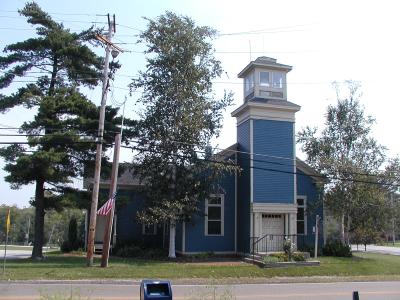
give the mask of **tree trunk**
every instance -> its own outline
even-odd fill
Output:
[[[38,180],[36,181],[35,196],[35,212],[34,235],[34,243],[32,253],[32,259],[42,259],[43,257],[42,251],[44,235],[44,181]]]
[[[175,248],[175,244],[176,226],[176,221],[174,220],[170,220],[170,227],[169,244],[169,253],[168,257],[174,259],[176,258]]]
[[[344,214],[342,214],[340,222],[340,238],[343,244],[345,243],[345,218]]]
[[[350,245],[350,232],[351,218],[349,214],[347,216],[346,236],[346,244],[349,245]]]

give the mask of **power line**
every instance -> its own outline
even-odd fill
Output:
[[[252,169],[281,173],[288,174],[304,176],[309,176],[306,174],[292,171],[288,171],[270,168],[261,167],[248,165],[243,166],[235,163],[225,161],[213,160],[204,158],[200,158],[178,155],[180,157],[184,158],[188,158],[207,161],[208,162],[224,164],[229,165],[235,167],[244,167]],[[400,184],[384,183],[375,181],[365,180],[351,178],[341,178],[337,176],[313,174],[313,178],[314,177],[320,178],[326,180],[336,180],[348,182],[352,182],[370,184],[396,187],[400,187]],[[81,140],[83,141],[73,141],[61,143],[53,143],[49,141],[43,142],[44,141],[35,143],[35,145],[50,144],[63,145],[83,143],[90,143],[94,144],[99,142],[93,140],[89,141]],[[133,146],[129,146],[123,145],[120,147],[134,150],[151,152],[158,153],[162,154],[164,152],[152,150],[147,148]],[[0,144],[29,144],[31,143],[25,142],[0,142]],[[202,151],[194,150],[197,153]]]

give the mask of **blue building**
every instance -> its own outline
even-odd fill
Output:
[[[247,65],[239,74],[239,78],[243,78],[243,104],[231,113],[237,119],[237,142],[221,153],[238,163],[242,169],[240,173],[228,175],[221,180],[221,189],[201,204],[203,214],[195,216],[189,222],[177,224],[176,237],[176,249],[178,253],[189,254],[205,252],[243,254],[253,251],[266,252],[282,250],[284,238],[290,237],[299,249],[313,245],[315,237],[314,230],[316,215],[323,216],[322,193],[323,180],[315,171],[296,157],[295,136],[295,114],[300,110],[299,106],[287,100],[286,75],[293,67],[278,63],[274,58],[260,57]],[[125,207],[117,211],[116,234],[117,241],[130,241],[139,240],[157,246],[166,246],[168,242],[166,224],[157,224],[150,226],[141,225],[135,220],[136,212],[142,205],[143,197],[140,193],[139,182],[134,182],[126,175],[119,180],[118,193],[130,199]],[[322,243],[322,233],[318,236]]]

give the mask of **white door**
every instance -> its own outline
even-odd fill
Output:
[[[262,217],[263,239],[260,241],[261,245],[261,251],[264,252],[278,251],[282,251],[283,242],[284,238],[284,215],[280,214],[263,214]]]

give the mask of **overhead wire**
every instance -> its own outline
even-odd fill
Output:
[[[295,158],[283,157],[265,154],[258,153],[254,153],[243,151],[232,149],[223,149],[216,147],[211,147],[215,150],[224,151],[229,152],[233,154],[242,154],[250,156],[246,159],[250,161],[257,162],[265,164],[276,165],[288,167],[292,167],[296,166]],[[380,174],[376,174],[355,172],[348,172],[347,175],[355,175],[359,176],[376,177],[378,178],[384,175]],[[254,158],[254,156],[258,156],[264,158],[292,161],[294,162],[290,164],[283,162],[274,161]],[[24,135],[25,134],[18,135],[0,134],[0,138],[2,136],[45,136],[47,135],[32,134]],[[171,140],[168,142],[176,143],[185,144],[199,147],[199,145],[190,143]],[[204,155],[206,154],[206,152],[198,149],[196,149],[195,152]],[[139,140],[135,139],[131,139],[128,141],[135,143],[139,143]],[[110,132],[109,130],[104,132]],[[125,99],[124,103],[127,101]]]

